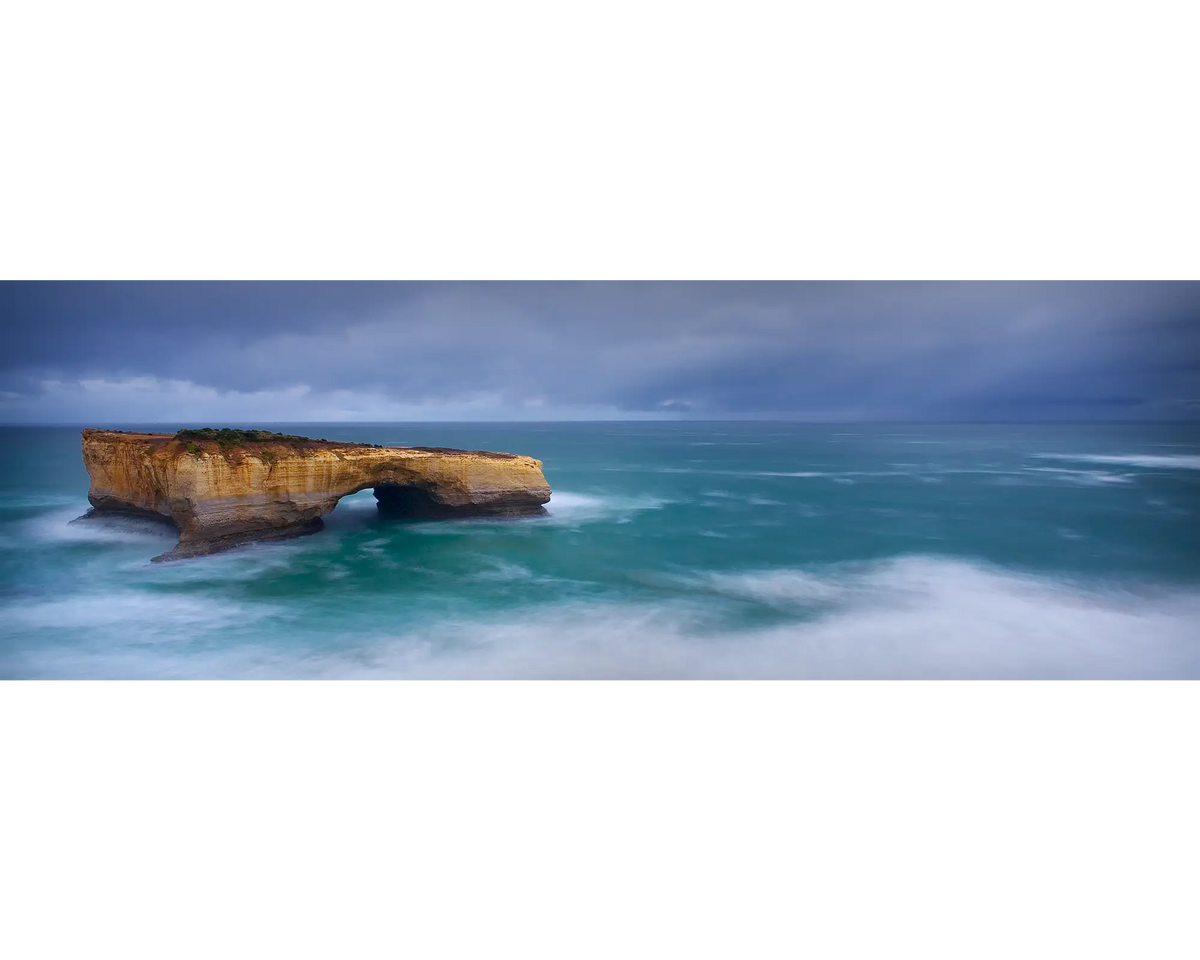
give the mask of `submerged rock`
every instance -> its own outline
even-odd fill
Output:
[[[321,530],[322,516],[332,511],[341,497],[372,487],[381,509],[397,515],[430,518],[542,515],[551,493],[539,460],[514,454],[435,448],[392,448],[270,435],[260,431],[185,431],[177,435],[88,430],[82,432],[83,459],[91,480],[89,499],[95,512],[142,515],[171,520],[179,530],[179,543],[155,561],[207,554],[249,542],[299,536]]]

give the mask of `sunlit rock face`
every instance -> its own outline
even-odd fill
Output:
[[[395,515],[428,518],[541,515],[551,493],[538,459],[513,454],[433,448],[388,448],[297,439],[249,441],[230,446],[211,441],[185,442],[172,435],[83,430],[82,455],[91,480],[89,497],[94,513],[129,513],[154,516],[173,522],[180,532],[179,544],[156,561],[207,554],[248,542],[296,536],[321,530],[321,517],[334,509],[340,497],[373,487],[381,510]]]

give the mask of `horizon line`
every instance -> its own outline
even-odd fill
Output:
[[[340,426],[403,425],[471,425],[494,424],[527,426],[541,424],[631,424],[778,423],[802,424],[815,426],[912,424],[917,425],[999,425],[1068,424],[1200,424],[1200,417],[1156,418],[1121,418],[953,419],[909,419],[816,420],[780,417],[739,417],[686,419],[633,417],[635,418],[586,419],[505,420],[497,419],[461,420],[242,420],[235,423],[246,425],[260,424],[284,426],[324,424]],[[0,427],[46,427],[102,429],[108,427],[185,425],[176,429],[189,429],[185,420],[101,420],[97,421],[22,421],[0,422]],[[219,425],[230,426],[235,421],[211,421]]]

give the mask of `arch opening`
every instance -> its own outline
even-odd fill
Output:
[[[322,515],[327,518],[341,508],[346,501],[350,501],[356,514],[364,518],[368,512],[382,519],[414,520],[439,519],[477,515],[478,508],[449,504],[437,498],[435,484],[414,479],[399,480],[388,477],[367,482],[350,489],[332,501]],[[373,498],[365,496],[369,490]]]
[[[428,486],[420,483],[404,483],[386,482],[376,484],[373,490],[380,516],[395,519],[432,519],[450,517],[462,512],[436,500]]]

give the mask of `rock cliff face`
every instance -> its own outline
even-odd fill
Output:
[[[551,492],[543,476],[541,461],[513,454],[431,448],[386,448],[290,438],[222,445],[216,442],[186,442],[172,435],[83,430],[82,455],[91,480],[89,495],[94,514],[110,512],[153,516],[174,522],[181,536],[174,550],[153,559],[164,560],[210,553],[250,541],[278,539],[315,532],[342,496],[373,487],[381,509],[412,517],[507,516],[541,515]]]

